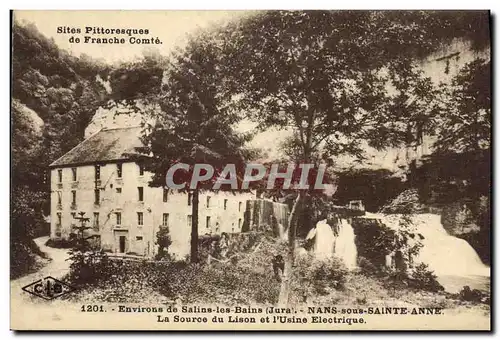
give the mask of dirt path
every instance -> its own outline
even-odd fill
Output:
[[[48,247],[45,244],[49,238],[48,236],[33,239],[42,252],[46,253],[50,260],[50,262],[38,271],[21,277],[11,281],[11,294],[27,294],[22,291],[22,287],[41,278],[48,276],[52,276],[56,278],[60,278],[69,272],[69,261],[65,261],[69,258],[68,249],[60,249]]]
[[[47,322],[43,320],[58,318],[58,314],[63,313],[69,307],[65,301],[59,300],[47,301],[32,295],[22,290],[23,287],[47,276],[51,276],[55,278],[60,278],[69,272],[70,261],[65,261],[69,258],[68,249],[60,249],[47,247],[45,244],[49,237],[45,236],[34,240],[42,252],[46,253],[50,260],[46,265],[36,272],[21,277],[11,281],[10,286],[11,310],[11,329],[27,328],[22,326],[26,319],[37,318],[37,323],[41,327]]]

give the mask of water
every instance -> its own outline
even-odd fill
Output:
[[[285,204],[274,202],[272,202],[273,216],[277,219],[278,225],[278,233],[279,238],[285,241],[289,240],[288,239],[288,206]]]
[[[357,268],[357,249],[355,243],[355,236],[354,231],[351,225],[348,221],[344,219],[340,219],[338,236],[335,239],[335,243],[334,254],[341,259],[342,259],[346,266],[350,270]]]
[[[414,261],[427,264],[432,271],[437,275],[440,282],[448,291],[456,291],[457,287],[461,287],[469,282],[482,282],[489,281],[490,269],[488,266],[484,265],[476,252],[468,242],[464,240],[451,235],[445,230],[441,223],[441,219],[440,215],[432,214],[416,214],[411,216],[412,228],[425,238],[421,241],[423,245]],[[402,215],[394,214],[388,215],[367,213],[367,217],[378,218],[389,227],[396,230],[400,228],[399,222]]]
[[[481,291],[486,293],[490,292],[490,280],[489,276],[471,275],[439,275],[437,279],[447,292],[453,293],[457,293],[461,291],[464,286],[468,286],[472,289],[477,289]]]
[[[285,240],[287,237],[287,231],[289,211],[288,206],[285,204],[276,202],[266,199],[258,199],[250,201],[251,212],[252,210],[250,225],[251,230],[261,230],[265,227],[269,227],[273,226],[273,217],[275,217],[278,224],[274,230],[275,236]]]
[[[352,269],[356,268],[357,256],[357,251],[355,243],[355,235],[352,226],[344,219],[340,219],[338,227],[338,235],[335,235],[331,227],[325,220],[318,222],[315,229],[311,230],[306,239],[309,238],[315,237],[314,255],[318,259],[325,259],[334,255],[342,260],[348,269],[352,270]]]
[[[316,258],[321,260],[326,259],[332,256],[334,251],[335,236],[330,225],[326,223],[326,219],[318,222],[315,229],[315,234],[311,237],[315,237],[314,250],[314,254]]]

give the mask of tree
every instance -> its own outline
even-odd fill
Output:
[[[415,66],[414,61],[422,59],[456,37],[469,38],[484,44],[488,27],[484,28],[484,12],[469,15],[460,13],[454,17],[443,12],[297,11],[270,11],[260,13],[228,26],[214,35],[213,42],[221,48],[228,75],[233,77],[233,108],[239,112],[245,112],[264,129],[271,127],[292,131],[300,151],[301,162],[308,163],[321,151],[332,157],[347,153],[362,157],[361,140],[367,140],[370,145],[378,148],[412,142],[419,137],[433,112],[433,105],[429,105],[434,96],[432,85]],[[288,284],[294,252],[295,214],[305,194],[299,190],[290,217],[290,246],[279,302],[284,304],[288,299]]]
[[[195,188],[186,187],[183,191],[189,191],[192,195],[192,221],[190,261],[198,262],[198,222],[199,194],[201,190],[211,189],[218,175],[226,164],[231,163],[241,172],[243,161],[252,155],[251,150],[245,150],[244,145],[250,136],[235,133],[233,126],[240,117],[229,113],[225,105],[226,101],[224,84],[218,64],[218,52],[210,45],[204,43],[203,36],[191,41],[186,50],[173,55],[164,70],[163,82],[159,100],[154,101],[162,110],[151,111],[149,116],[151,123],[146,125],[144,143],[147,147],[143,151],[152,156],[147,163],[147,168],[155,174],[151,186],[166,186],[166,171],[173,165],[179,162],[190,164],[191,168],[188,173],[176,172],[175,183],[179,178],[190,179],[195,163],[208,163],[217,169],[211,178],[198,184]],[[222,186],[220,190],[231,190],[226,186]]]
[[[491,62],[479,57],[462,67],[456,76],[452,78],[451,84],[442,90],[440,116],[434,118],[438,127],[436,136],[435,151],[424,166],[415,173],[421,187],[425,188],[427,192],[432,191],[437,194],[438,199],[450,202],[459,199],[465,199],[473,203],[469,206],[477,216],[478,210],[478,205],[481,196],[489,196],[491,181],[490,169],[491,137]]]
[[[446,93],[445,112],[443,123],[444,128],[440,130],[436,144],[439,151],[474,152],[479,152],[490,148],[491,131],[491,62],[478,58],[466,64],[452,80],[451,86]]]
[[[109,68],[102,63],[88,57],[77,58],[58,48],[54,41],[45,37],[31,24],[24,25],[14,21],[12,32],[13,51],[12,56],[12,100],[11,113],[12,133],[11,154],[12,158],[11,215],[11,249],[16,249],[12,254],[11,265],[17,276],[29,269],[30,255],[38,250],[32,238],[45,234],[43,215],[49,213],[50,185],[48,165],[83,140],[84,131],[96,109],[105,99],[107,92],[100,82],[96,81],[96,76],[101,75],[104,79]],[[23,268],[18,271],[17,263],[23,263]]]

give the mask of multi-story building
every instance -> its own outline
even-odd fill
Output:
[[[191,229],[192,208],[190,194],[149,186],[152,174],[145,171],[141,164],[133,160],[131,156],[137,153],[136,148],[142,145],[140,138],[141,129],[137,127],[102,129],[86,139],[74,148],[51,164],[51,239],[68,238],[73,231],[72,225],[80,223],[75,217],[82,211],[90,220],[91,232],[98,236],[102,249],[116,253],[132,253],[145,256],[152,256],[157,253],[156,232],[163,226],[169,226],[172,242],[169,252],[180,259],[188,254]],[[243,226],[247,201],[256,197],[251,193],[213,192],[201,192],[199,198],[199,234],[240,232]]]

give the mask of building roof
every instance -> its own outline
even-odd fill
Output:
[[[57,160],[50,164],[50,167],[60,167],[72,165],[80,165],[129,159],[131,154],[138,154],[136,148],[143,146],[140,139],[141,127],[129,127],[127,128],[118,128],[102,130],[91,136],[83,141]]]

